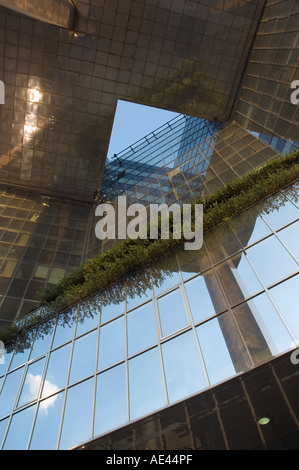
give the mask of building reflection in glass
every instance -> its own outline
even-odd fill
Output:
[[[298,196],[292,185],[284,193],[252,208],[210,232],[201,251],[194,253],[179,251],[163,262],[157,263],[149,270],[138,273],[67,311],[59,317],[43,324],[26,334],[7,350],[7,360],[0,370],[2,388],[0,398],[1,412],[0,425],[5,449],[16,446],[35,448],[46,445],[50,448],[68,448],[210,387],[265,362],[290,349],[298,337],[297,309],[294,294],[299,285],[299,276],[294,269],[295,258],[293,236],[297,240],[294,228],[298,225]],[[277,253],[282,253],[276,263],[283,261],[284,270],[268,277],[254,250],[271,248],[274,238]],[[39,430],[46,429],[47,417],[53,425],[49,431],[49,443],[45,444],[44,436],[38,437]],[[18,442],[14,444],[10,437],[19,423],[24,423]],[[73,409],[81,405],[83,395],[85,404],[76,418],[72,422]],[[169,311],[173,312],[175,321],[169,321]],[[32,434],[31,429],[34,415],[36,419]],[[229,238],[220,238],[226,230]],[[42,346],[42,336],[48,348]],[[289,233],[288,238],[283,236],[287,229]],[[284,225],[277,224],[280,217]],[[72,425],[74,433],[68,432]]]

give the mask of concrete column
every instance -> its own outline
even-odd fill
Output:
[[[75,7],[71,1],[72,0],[0,0],[0,5],[17,12],[31,17],[41,21],[45,22],[69,29],[73,29],[75,14]]]

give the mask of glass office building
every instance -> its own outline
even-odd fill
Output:
[[[142,272],[81,303],[25,334],[5,357],[5,364],[1,366],[1,435],[4,440],[3,449],[33,448],[67,449],[127,424],[256,367],[291,349],[299,337],[297,309],[294,293],[299,286],[297,237],[299,220],[298,187],[294,184],[285,189],[281,194],[275,195],[206,234],[204,247],[197,252],[179,251],[162,262],[152,266],[149,272]]]
[[[22,0],[0,1],[0,79],[5,85],[5,104],[0,105],[0,329],[45,314],[44,320],[5,345],[0,360],[0,450],[26,449],[149,450],[232,450],[299,449],[298,366],[290,360],[299,343],[297,292],[299,286],[298,263],[299,192],[297,180],[206,233],[200,251],[179,250],[64,310],[46,317],[46,307],[39,307],[39,295],[48,286],[54,286],[92,255],[111,247],[110,241],[99,242],[95,235],[95,207],[102,201],[115,202],[120,195],[126,195],[129,203],[185,203],[210,195],[228,183],[299,147],[298,105],[290,103],[291,83],[299,78],[297,57],[299,13],[296,0],[195,1],[159,0],[82,1],[50,0],[47,7],[34,12]],[[106,156],[117,99],[161,107],[181,114],[109,160]]]

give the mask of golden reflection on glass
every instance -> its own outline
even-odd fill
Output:
[[[29,89],[28,92],[27,96],[27,100],[30,102],[34,102],[35,103],[40,101],[41,95],[39,90],[35,89]]]

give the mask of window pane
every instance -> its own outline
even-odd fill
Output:
[[[204,244],[201,249],[197,251],[181,251],[178,255],[181,270],[183,279],[185,280],[189,278],[195,274],[198,274],[211,266],[211,262],[205,246]]]
[[[243,212],[239,215],[231,220],[230,225],[233,230],[236,234],[240,241],[243,247],[245,247],[258,241],[271,233],[269,228],[257,212],[255,208],[251,208]]]
[[[66,270],[62,268],[57,268],[53,267],[51,271],[48,282],[52,284],[57,284],[60,280],[64,278]]]
[[[36,404],[22,411],[17,413],[13,416],[3,449],[6,450],[26,450],[28,445],[29,436],[31,429],[36,408]]]
[[[179,330],[188,325],[188,323],[185,308],[182,297],[181,291],[182,290],[178,289],[173,292],[169,293],[158,300],[158,306],[160,314],[160,320],[161,324],[162,336],[166,336]]]
[[[297,180],[292,184],[287,187],[284,191],[285,195],[297,206],[299,206],[299,181]]]
[[[25,343],[27,343],[26,338],[26,334],[24,334],[20,339],[15,349],[15,350],[10,366],[10,370],[12,370],[20,365],[25,363],[28,359],[29,353],[31,348],[31,344],[30,346]]]
[[[93,396],[94,380],[90,379],[70,388],[68,391],[61,438],[60,447],[63,450],[68,449],[87,440],[91,437],[91,427],[93,403]]]
[[[284,282],[273,288],[269,291],[270,295],[273,299],[279,310],[284,317],[295,336],[299,341],[299,319],[298,298],[297,294],[299,290],[299,276],[295,276],[290,279]]]
[[[61,417],[63,403],[64,397],[64,393],[53,395],[53,396],[40,402],[39,409],[33,435],[30,446],[30,450],[55,450],[57,447],[58,435]]]
[[[243,253],[219,265],[216,269],[218,276],[230,304],[233,305],[249,297],[262,290],[263,288],[254,272],[244,254]]]
[[[38,395],[40,388],[45,360],[44,358],[40,360],[33,363],[29,365],[19,401],[18,406],[21,406],[34,400],[38,397]]]
[[[149,271],[143,272],[145,271],[138,271],[135,276],[131,275],[127,280],[126,284],[127,292],[127,311],[132,309],[145,302],[153,298],[153,292],[151,275]]]
[[[47,353],[49,350],[51,345],[53,330],[55,323],[55,321],[48,321],[50,322],[46,322],[41,326],[37,329],[37,332],[30,357],[30,359],[38,358],[37,357]]]
[[[157,327],[155,315],[153,302],[149,302],[149,303],[129,313],[127,317],[128,333],[128,352],[129,356],[133,355],[153,345],[157,342]]]
[[[35,277],[43,279],[46,279],[49,269],[49,267],[38,265],[35,273],[34,276]]]
[[[298,241],[299,237],[299,222],[296,222],[278,233],[279,238],[284,242],[287,247],[296,258],[298,261],[299,259],[299,245]]]
[[[13,355],[13,350],[8,352],[8,351],[4,346],[4,351],[1,346],[0,351],[0,353],[4,355],[0,356],[0,376],[5,374],[9,368],[10,362]],[[1,391],[1,387],[0,389]]]
[[[71,344],[70,344],[58,349],[51,353],[44,385],[43,387],[42,398],[55,393],[61,389],[65,387],[69,368],[70,355],[71,351]]]
[[[95,436],[103,433],[123,424],[127,421],[127,408],[126,371],[124,363],[119,365],[99,375],[97,379],[97,387],[94,434]]]
[[[162,376],[161,365],[158,348],[155,348],[147,352],[136,357],[129,361],[129,382],[130,404],[130,418],[135,419],[159,408],[166,404],[165,395]]]
[[[79,312],[76,332],[76,336],[79,336],[95,328],[99,325],[100,315],[100,305],[92,305],[92,301],[88,299],[88,302],[81,304],[79,308]]]
[[[68,319],[66,314],[58,318],[55,334],[53,344],[54,349],[62,344],[72,340],[74,335],[75,322],[77,314],[77,308],[71,311]]]
[[[1,450],[2,443],[4,438],[8,423],[9,419],[10,418],[7,418],[1,421],[0,422],[0,448]]]
[[[212,385],[234,375],[238,372],[244,371],[248,368],[249,362],[246,356],[245,348],[238,333],[231,320],[229,313],[225,313],[201,325],[196,329],[208,374],[210,382]]]
[[[122,317],[100,328],[99,360],[99,370],[104,369],[124,359],[125,355],[125,328],[124,317]]]
[[[105,303],[103,302],[102,306],[101,323],[104,323],[124,313],[125,311],[125,303],[123,300],[119,302],[121,303],[115,303],[109,302]]]
[[[180,282],[179,268],[175,257],[171,257],[171,258],[164,260],[163,263],[158,263],[152,266],[151,267],[152,274],[153,278],[154,289],[154,293],[156,296],[179,284]]]
[[[14,405],[19,388],[22,376],[24,371],[24,367],[23,367],[11,373],[6,376],[6,379],[1,391],[0,400],[0,417],[3,417],[11,412]]]
[[[189,305],[192,313],[193,318],[195,323],[201,322],[207,318],[227,309],[220,287],[215,275],[210,270],[204,274],[193,279],[185,283],[185,288]]]
[[[194,338],[193,331],[189,331],[163,344],[162,348],[164,363],[167,385],[168,393],[170,402],[173,402],[196,392],[208,386],[203,372],[198,350]]]
[[[205,236],[205,242],[211,259],[214,264],[232,255],[241,249],[241,245],[239,241],[233,232],[230,228],[228,224],[218,227],[213,230],[208,232]]]
[[[74,343],[74,347],[71,370],[69,383],[71,384],[91,375],[95,372],[96,346],[97,348],[97,330],[77,339]]]
[[[264,293],[245,303],[233,309],[234,314],[240,330],[249,350],[255,364],[270,359],[272,356],[289,349],[292,339],[273,305],[266,294]]]
[[[272,229],[276,230],[288,224],[295,220],[299,217],[299,211],[297,207],[282,194],[280,194],[267,199],[266,202],[260,203],[257,207],[262,216],[271,227]]]
[[[288,275],[298,270],[298,265],[275,236],[272,236],[252,247],[247,250],[247,254],[255,267],[258,273],[266,284],[268,286],[282,279]]]

